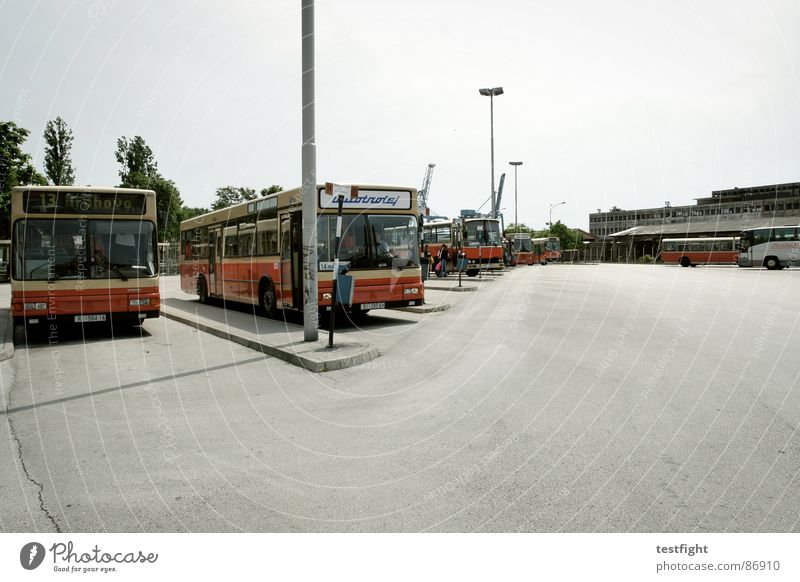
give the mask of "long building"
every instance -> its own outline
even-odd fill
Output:
[[[630,210],[625,210],[615,207],[607,212],[598,211],[589,215],[590,232],[603,242],[603,256],[608,260],[634,260],[645,254],[656,255],[662,238],[738,235],[743,229],[774,225],[800,225],[800,182],[712,191],[711,196],[695,199],[696,205],[672,206],[667,202],[661,207]]]

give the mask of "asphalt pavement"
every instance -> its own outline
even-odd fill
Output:
[[[550,265],[518,268],[470,293],[430,290],[453,308],[435,313],[378,312],[362,325],[341,331],[379,348],[379,358],[347,369],[315,373],[167,318],[147,321],[141,330],[65,335],[56,344],[18,334],[15,356],[0,364],[5,437],[0,448],[0,530],[13,531],[799,531],[800,444],[796,433],[800,422],[800,365],[793,342],[800,316],[800,272],[626,265]]]

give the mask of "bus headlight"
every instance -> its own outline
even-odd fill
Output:
[[[331,300],[332,298],[332,294],[330,293],[323,293],[322,295],[322,299],[325,300]]]
[[[48,307],[46,302],[36,302],[34,303],[24,303],[24,310],[44,310]]]
[[[132,299],[129,301],[129,305],[132,306],[146,306],[150,305],[150,299],[148,298],[140,298],[138,299]]]
[[[407,288],[405,289],[404,290],[404,294],[407,295],[415,295],[419,294],[419,288]]]

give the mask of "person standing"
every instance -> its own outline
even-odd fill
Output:
[[[439,262],[441,263],[441,267],[439,273],[440,277],[448,277],[447,268],[447,262],[449,257],[449,253],[447,245],[443,244],[439,252]]]
[[[429,249],[429,245],[425,244],[423,248],[421,265],[422,267],[422,279],[423,281],[427,280],[429,274],[433,268],[433,257]]]

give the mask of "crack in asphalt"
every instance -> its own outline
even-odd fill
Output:
[[[11,401],[11,393],[13,389],[13,381],[8,392],[8,399],[6,405],[6,417],[10,433],[15,445],[17,457],[26,479],[36,487],[38,500],[40,509],[53,526],[57,533],[63,533],[61,527],[45,505],[43,494],[43,485],[34,479],[30,473],[23,457],[23,452],[21,440],[17,434],[12,418],[7,413],[12,408]]]

